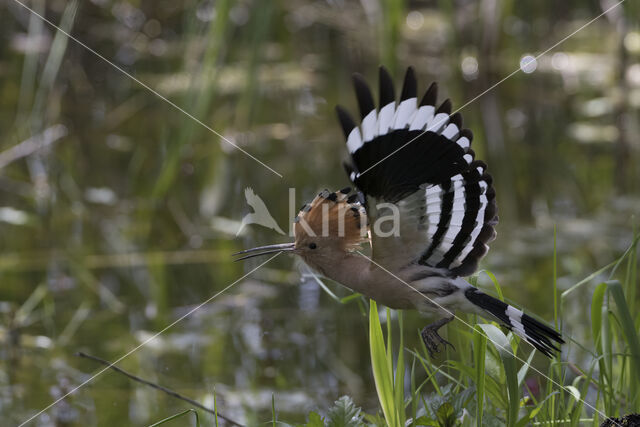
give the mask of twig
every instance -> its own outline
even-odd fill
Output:
[[[77,352],[76,355],[80,357],[86,358],[100,363],[133,380],[161,391],[173,397],[177,398],[197,407],[222,419],[233,425],[243,427],[241,424],[223,415],[219,412],[213,409],[207,407],[194,400],[184,396],[172,390],[136,376],[124,370],[101,358],[87,354],[83,352]]]
[[[0,153],[0,169],[19,159],[30,155],[40,149],[48,146],[67,135],[67,129],[64,125],[58,124],[45,129],[41,134],[32,136],[32,137]]]

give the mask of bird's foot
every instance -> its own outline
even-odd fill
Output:
[[[440,353],[441,349],[440,348],[441,344],[445,349],[448,344],[455,352],[455,347],[448,341],[443,338],[438,334],[438,330],[443,326],[453,320],[453,316],[448,318],[444,318],[432,324],[425,326],[421,332],[421,335],[427,349],[431,358],[436,353]]]

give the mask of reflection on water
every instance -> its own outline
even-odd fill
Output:
[[[608,19],[602,18],[533,64],[529,59],[601,12],[595,5],[556,5],[551,2],[503,2],[497,11],[481,1],[441,10],[420,3],[330,2],[304,0],[256,5],[251,1],[157,2],[150,4],[104,0],[89,2],[32,2],[38,11],[206,124],[283,175],[281,179],[142,87],[10,1],[2,6],[0,147],[0,419],[19,423],[89,378],[101,367],[73,355],[79,350],[113,361],[258,265],[230,263],[232,251],[282,239],[277,233],[250,225],[239,239],[233,236],[247,212],[243,190],[250,186],[264,199],[281,228],[289,221],[288,188],[293,187],[300,205],[322,188],[343,188],[347,182],[339,163],[346,154],[333,111],[335,103],[355,105],[348,76],[355,70],[375,79],[377,64],[384,62],[399,79],[405,66],[415,65],[422,88],[437,78],[442,92],[460,106],[520,66],[524,70],[463,109],[465,124],[473,130],[476,153],[488,162],[497,187],[501,219],[498,236],[483,266],[496,274],[507,297],[549,320],[554,226],[557,230],[559,285],[563,290],[616,257],[629,245],[634,215],[639,212],[637,134],[640,99],[640,33],[613,21],[623,19],[637,27],[637,15],[626,9]],[[301,274],[307,270],[282,255],[126,358],[119,366],[213,407],[214,392],[224,415],[253,424],[270,419],[272,395],[281,421],[302,421],[310,410],[322,411],[341,394],[350,394],[364,409],[377,407],[369,362],[366,320],[360,299],[342,305]],[[107,371],[38,418],[42,425],[146,424],[182,411],[185,404]],[[564,308],[568,336],[585,343],[588,292],[579,292]],[[406,331],[417,331],[425,321],[412,312],[405,319]],[[406,337],[407,347],[417,345],[418,332]],[[340,297],[350,294],[334,284],[326,283]],[[493,284],[482,274],[479,283],[491,289]]]

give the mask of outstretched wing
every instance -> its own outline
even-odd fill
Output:
[[[487,243],[495,237],[494,226],[497,222],[495,194],[485,163],[474,159],[475,154],[470,147],[473,136],[470,130],[462,128],[462,116],[458,113],[451,115],[451,104],[448,99],[436,108],[437,86],[433,82],[418,105],[417,98],[417,85],[413,69],[409,68],[406,73],[400,101],[397,105],[392,81],[386,69],[380,67],[380,110],[376,109],[369,87],[360,75],[354,75],[354,84],[362,120],[359,127],[342,107],[337,107],[338,116],[347,140],[347,146],[352,161],[345,165],[350,179],[366,197],[367,213],[371,227],[373,254],[376,261],[393,268],[415,263],[442,269],[453,275],[469,275],[477,269],[478,262],[488,251]],[[392,217],[394,209],[399,216],[398,230],[376,230],[376,221],[384,216]],[[380,209],[375,206],[382,202],[388,204]]]

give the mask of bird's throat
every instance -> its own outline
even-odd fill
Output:
[[[307,262],[312,268],[316,270],[324,276],[333,280],[355,291],[368,295],[368,290],[370,283],[370,279],[371,269],[373,265],[367,258],[357,253],[345,252],[343,256],[339,257],[332,257],[332,259],[316,259]]]

